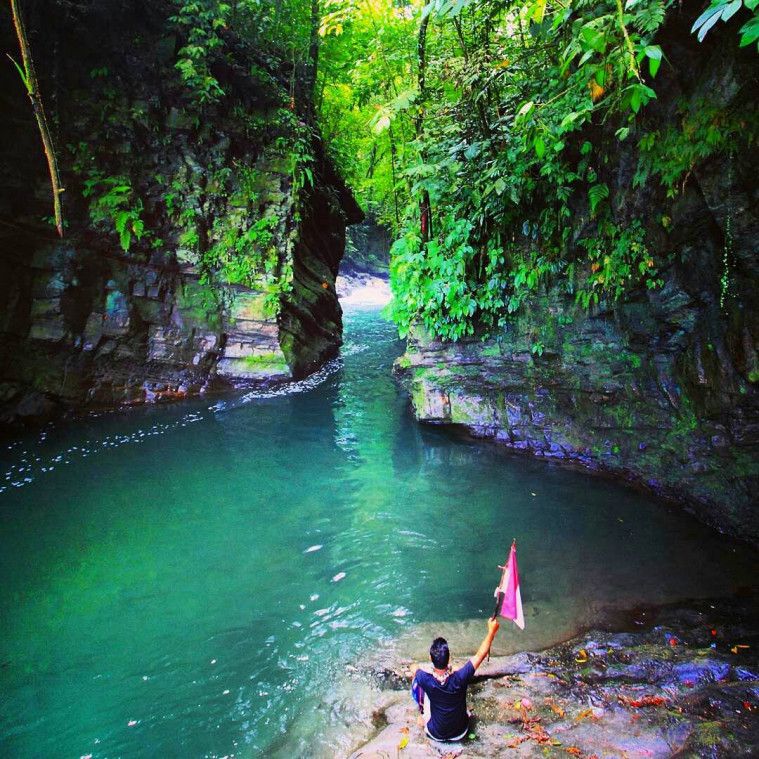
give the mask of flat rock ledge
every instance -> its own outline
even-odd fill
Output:
[[[746,597],[703,602],[631,613],[628,632],[591,631],[544,651],[495,658],[483,665],[470,689],[469,706],[476,713],[471,734],[461,743],[435,744],[425,738],[409,693],[410,681],[417,664],[403,661],[396,670],[377,669],[372,674],[384,689],[373,718],[377,734],[352,754],[350,759],[373,759],[431,757],[579,757],[603,759],[610,757],[750,757],[759,753],[759,644],[756,593]]]

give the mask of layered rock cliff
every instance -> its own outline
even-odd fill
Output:
[[[64,408],[109,406],[180,397],[241,383],[266,383],[302,377],[336,354],[341,341],[341,313],[334,285],[344,247],[346,224],[361,220],[360,209],[330,163],[310,118],[310,104],[291,85],[296,74],[280,61],[259,53],[226,29],[219,32],[222,44],[203,64],[222,94],[186,76],[181,66],[188,41],[181,20],[170,20],[177,4],[110,0],[98,3],[26,3],[27,26],[61,168],[66,229],[64,239],[56,238],[49,221],[49,187],[39,137],[23,87],[10,65],[1,69],[3,109],[0,186],[0,411],[3,422],[51,416]],[[17,49],[6,7],[0,34],[4,51]]]
[[[644,218],[651,251],[665,264],[661,288],[631,293],[619,303],[605,302],[587,312],[576,304],[563,281],[543,289],[507,327],[486,341],[475,339],[452,344],[436,341],[417,328],[410,336],[407,352],[396,365],[408,383],[416,416],[424,422],[457,425],[472,434],[533,455],[570,462],[617,475],[682,502],[704,520],[754,543],[759,542],[759,406],[758,391],[759,287],[757,167],[757,141],[747,153],[694,160],[683,186],[669,199],[662,189],[634,188],[633,179],[639,157],[634,139],[613,145],[599,161],[599,174],[607,180],[617,220]],[[731,29],[701,46],[690,33],[691,18],[676,17],[665,27],[661,42],[670,62],[656,86],[659,98],[647,110],[648,125],[684,125],[688,114],[710,112],[715,119],[747,111],[745,129],[756,131],[757,82],[754,51],[738,51]],[[575,228],[589,221],[588,209],[578,208]]]

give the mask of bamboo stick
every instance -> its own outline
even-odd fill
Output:
[[[16,64],[24,82],[30,100],[40,133],[47,162],[53,196],[53,204],[55,223],[59,236],[63,237],[63,221],[60,194],[65,190],[60,185],[60,181],[57,163],[51,136],[42,102],[37,78],[18,0],[10,0],[13,21],[19,44],[22,59],[23,69]]]

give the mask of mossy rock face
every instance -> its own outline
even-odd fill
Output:
[[[270,322],[274,322],[273,316],[267,306],[265,294],[250,291],[237,293],[229,310],[228,322],[233,328],[239,321]]]
[[[254,353],[240,358],[224,358],[220,360],[217,366],[218,375],[238,381],[257,382],[265,383],[291,380],[290,370],[282,352],[271,352],[258,354]]]
[[[405,355],[396,361],[395,371],[403,376],[416,416],[427,423],[461,425],[474,436],[493,439],[511,448],[538,456],[571,462],[637,482],[655,492],[681,502],[707,522],[751,542],[759,543],[759,518],[755,510],[755,494],[759,486],[759,457],[747,453],[758,446],[756,427],[750,422],[759,412],[753,390],[741,393],[705,375],[693,391],[683,374],[684,353],[677,353],[659,333],[650,334],[645,342],[625,329],[631,319],[618,318],[612,310],[598,315],[575,314],[572,321],[554,319],[556,292],[537,299],[515,325],[487,341],[472,340],[449,344],[434,340],[419,329],[413,330]],[[677,316],[674,304],[681,303],[690,314],[679,324],[693,331],[690,342],[707,344],[701,332],[711,329],[708,312],[692,318],[692,300],[669,292],[660,328],[667,335]],[[540,334],[551,357],[532,355],[526,348],[535,334]],[[553,330],[541,332],[543,321],[552,320]],[[652,305],[653,321],[658,314]]]
[[[46,393],[57,408],[170,400],[200,392],[211,384],[270,384],[313,372],[338,352],[343,327],[334,282],[344,249],[346,224],[361,220],[362,213],[329,159],[316,128],[309,124],[310,104],[298,102],[302,111],[285,120],[280,109],[289,107],[289,76],[272,55],[262,56],[227,28],[223,53],[212,63],[235,79],[222,97],[199,108],[176,66],[181,42],[169,34],[171,3],[154,3],[147,11],[135,0],[108,4],[108,15],[96,4],[86,4],[73,15],[62,11],[53,29],[33,3],[26,18],[40,70],[60,72],[56,85],[71,96],[46,104],[56,124],[66,191],[66,238],[50,243],[49,227],[39,221],[49,214],[45,175],[28,169],[39,165],[39,145],[29,124],[29,101],[11,97],[8,116],[0,125],[4,144],[15,146],[0,184],[0,207],[11,209],[20,231],[6,236],[0,254],[0,325],[8,339],[1,349],[0,381],[18,389],[0,402],[0,418],[11,421],[25,416],[14,411],[29,393]],[[124,250],[113,217],[92,215],[94,201],[107,183],[84,196],[85,183],[94,176],[128,182],[131,212],[138,212],[145,227],[139,240],[134,235]],[[295,140],[309,153],[313,183],[296,194],[293,190]],[[9,50],[15,43],[11,26],[0,30]],[[31,177],[20,185],[17,176]]]

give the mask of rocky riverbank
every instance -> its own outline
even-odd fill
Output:
[[[492,757],[496,756],[557,757],[737,757],[753,756],[759,745],[759,611],[756,591],[743,597],[679,604],[653,609],[633,611],[612,623],[620,632],[593,630],[542,651],[493,658],[481,668],[470,691],[469,704],[476,716],[469,739],[460,743],[434,745],[425,738],[409,695],[410,680],[417,663],[406,661],[402,666],[377,667],[371,674],[383,690],[373,718],[375,735],[352,754],[352,759],[396,757]]]

